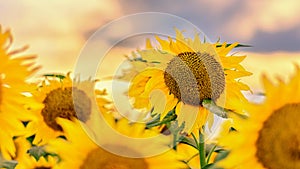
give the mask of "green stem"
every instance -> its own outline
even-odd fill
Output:
[[[173,137],[173,149],[176,150],[177,150],[177,134],[175,132],[173,135],[174,139]]]
[[[195,133],[191,133],[192,136],[194,140],[197,145],[197,150],[198,148],[198,141],[195,135],[193,134]]]
[[[217,146],[216,143],[211,149],[208,155],[207,160],[207,165],[209,163],[212,153],[214,152]]]
[[[198,146],[199,144],[198,148],[200,160],[200,164],[201,168],[205,168],[203,167],[206,166],[207,162],[206,164],[205,149],[204,135],[202,134],[200,128],[199,130],[199,142]]]

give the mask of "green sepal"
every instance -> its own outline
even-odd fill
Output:
[[[181,140],[185,138],[185,136],[183,132],[183,130],[185,127],[185,123],[182,123],[179,127],[178,122],[179,121],[171,121],[171,122],[167,124],[167,127],[170,132],[173,136],[173,143],[172,147],[175,151],[177,148],[177,144],[181,142]]]
[[[10,169],[14,169],[18,163],[18,162],[14,160],[9,160],[11,161],[2,161],[0,164],[0,168]]]
[[[47,153],[44,148],[44,146],[33,146],[26,152],[31,156],[33,156],[36,160],[37,161],[41,158],[39,157],[44,157],[48,154]]]
[[[59,80],[64,80],[62,79],[66,78],[66,76],[61,74],[43,74],[43,76],[48,77],[55,77],[61,79]]]
[[[28,137],[25,139],[29,142],[30,142],[31,145],[33,145],[33,141],[35,137],[35,135],[33,135]]]
[[[41,157],[43,157],[47,160],[48,160],[48,156],[57,157],[58,161],[60,161],[61,160],[59,156],[58,155],[54,153],[50,153],[45,150],[45,146],[36,146],[34,145],[26,152],[30,155],[34,157],[37,162]]]
[[[160,120],[160,114],[156,115],[152,120],[146,123],[146,128],[151,128],[156,126],[160,126],[171,122],[172,121],[176,120],[177,116],[175,113],[175,109],[172,109],[172,110],[168,112],[168,114],[162,119],[164,120]]]

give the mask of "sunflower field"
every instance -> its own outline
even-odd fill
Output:
[[[23,54],[28,47],[14,48],[12,32],[0,26],[0,168],[11,169],[249,169],[300,169],[300,113],[300,67],[296,63],[287,83],[280,77],[273,81],[267,75],[261,75],[261,82],[264,86],[264,92],[260,94],[263,99],[260,103],[249,100],[244,94],[254,95],[249,85],[242,80],[253,74],[242,65],[246,56],[231,51],[250,46],[238,43],[207,42],[196,32],[193,37],[185,36],[183,31],[175,28],[176,38],[165,38],[155,34],[151,39],[144,39],[146,45],[142,48],[138,48],[130,54],[126,53],[126,60],[131,67],[122,70],[122,75],[110,78],[128,84],[128,90],[124,93],[130,102],[133,109],[138,112],[135,120],[128,119],[116,109],[116,104],[107,90],[96,87],[101,81],[97,79],[82,79],[71,72],[48,73],[41,75],[36,74],[43,65],[36,64],[37,55]]]

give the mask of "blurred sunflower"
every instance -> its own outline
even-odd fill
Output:
[[[94,96],[95,93],[96,99],[99,103],[99,107],[101,111],[105,111],[105,106],[104,104],[109,103],[101,96],[107,94],[93,89],[95,81],[90,80],[74,82],[74,84],[72,80],[69,73],[65,76],[61,74],[61,78],[53,77],[46,77],[46,79],[42,81],[41,85],[38,89],[33,95],[39,102],[43,103],[43,108],[35,112],[36,116],[38,117],[37,120],[28,123],[27,128],[31,134],[35,134],[33,144],[38,145],[42,145],[47,143],[51,139],[53,139],[61,135],[63,135],[63,131],[60,125],[56,123],[56,118],[59,117],[71,120],[74,116],[75,117],[84,122],[88,121],[90,117],[91,111],[97,111],[98,107],[95,107],[93,103],[95,101]]]
[[[48,148],[47,146],[48,151],[57,153],[61,157],[62,161],[54,169],[63,169],[67,168],[78,169],[96,169],[100,168],[105,169],[115,168],[122,169],[130,169],[135,168],[144,169],[165,169],[172,168],[172,169],[185,167],[185,164],[179,161],[179,157],[172,149],[158,156],[143,158],[132,158],[120,156],[107,151],[96,144],[88,136],[85,130],[83,130],[82,125],[78,120],[70,121],[60,118],[56,119],[65,132],[67,140],[61,139],[57,139],[50,142]],[[150,136],[158,133],[145,130],[145,125],[141,124],[129,124],[126,119],[121,119],[117,122],[112,118],[112,114],[107,114],[105,117],[113,128],[121,133],[138,138],[143,137]],[[109,146],[119,150],[128,153],[139,155],[140,152],[131,149],[131,147],[123,144],[121,140],[108,140]]]
[[[182,143],[177,145],[177,152],[185,157],[183,161],[189,166],[189,169],[197,169],[201,168],[200,166],[200,162],[199,151],[193,147],[189,145],[183,144]],[[205,160],[207,160],[207,164],[211,164],[213,163],[215,158],[217,154],[216,152],[212,152],[212,154],[209,154],[210,156],[208,160],[208,156]]]
[[[170,110],[175,109],[179,122],[186,121],[187,128],[197,127],[201,128],[207,120],[207,116],[212,114],[208,114],[208,110],[202,106],[203,99],[209,99],[226,108],[235,110],[234,101],[238,100],[242,102],[247,102],[241,91],[246,91],[251,89],[240,81],[240,77],[248,76],[252,74],[244,69],[240,63],[244,60],[246,56],[227,56],[229,52],[240,44],[236,43],[232,44],[220,43],[213,44],[207,43],[201,43],[199,35],[195,35],[195,39],[185,38],[180,30],[176,30],[176,39],[175,41],[170,38],[167,41],[157,37],[156,38],[160,45],[160,49],[155,49],[147,39],[146,50],[140,51],[133,55],[134,59],[130,60],[133,66],[138,68],[133,68],[137,73],[132,80],[128,93],[130,97],[134,98],[134,107],[140,109],[145,108],[149,111],[160,114],[162,120]],[[196,116],[198,121],[194,125],[189,121],[193,121]]]
[[[32,155],[31,157],[28,153],[28,151],[31,147],[31,143],[24,137],[18,137],[18,138],[14,140],[16,147],[17,151],[16,152],[17,156],[14,158],[18,163],[15,168],[16,169],[51,169],[56,165],[57,161],[58,160],[54,157],[50,156],[45,157],[41,156],[37,161]]]
[[[220,143],[230,150],[229,156],[222,161],[220,161],[218,165],[223,168],[262,169],[296,169],[300,168],[300,137],[299,132],[300,124],[299,120],[300,106],[300,68],[296,65],[296,75],[292,77],[288,83],[284,83],[280,78],[277,85],[274,84],[264,76],[262,79],[264,84],[266,97],[264,103],[260,104],[251,104],[243,105],[249,113],[249,117],[248,120],[235,118],[235,125],[238,132],[232,132],[228,135],[220,138]]]
[[[0,25],[0,149],[5,159],[9,159],[13,156],[15,156],[15,149],[12,138],[15,136],[22,135],[24,134],[24,126],[21,121],[28,121],[33,119],[34,117],[25,109],[25,105],[31,105],[31,107],[35,107],[39,104],[31,97],[27,97],[22,94],[25,92],[29,92],[34,90],[33,86],[29,85],[25,82],[29,76],[40,68],[35,66],[33,60],[36,57],[32,55],[26,55],[20,56],[19,54],[27,49],[27,46],[17,50],[10,50],[13,40],[10,30],[3,32]]]
[[[177,148],[178,153],[183,154],[186,158],[185,157],[184,161],[189,167],[189,168],[193,169],[200,168],[199,166],[200,164],[199,151],[193,147],[189,145],[183,144],[179,144],[178,143]]]

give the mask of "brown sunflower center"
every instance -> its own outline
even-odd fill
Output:
[[[95,149],[88,154],[82,165],[79,169],[148,169],[148,166],[146,162],[143,158],[131,158],[119,156],[111,153],[99,147],[100,148]],[[119,151],[124,151],[132,153],[136,153],[131,150],[125,147],[117,147],[121,150]]]
[[[88,120],[89,116],[91,113],[91,101],[84,91],[78,89],[76,88],[68,87],[63,89],[61,88],[56,89],[49,92],[43,102],[45,106],[44,107],[42,111],[42,113],[44,120],[49,127],[57,131],[62,131],[62,129],[60,125],[56,123],[56,118],[59,117],[67,119],[72,119],[70,118],[75,117],[84,122]]]
[[[219,62],[212,56],[206,53],[185,52],[179,54],[178,57],[175,57],[169,62],[164,74],[164,80],[170,91],[173,94],[184,103],[197,106],[201,105],[202,101],[205,99],[210,99],[215,100],[219,98],[225,87],[225,77],[223,69]]]
[[[256,144],[257,150],[256,155],[259,161],[265,168],[270,169],[293,169],[300,168],[300,133],[299,135],[300,123],[299,119],[300,111],[300,103],[298,104],[288,104],[273,112],[273,114],[264,122],[263,127],[260,131]]]

